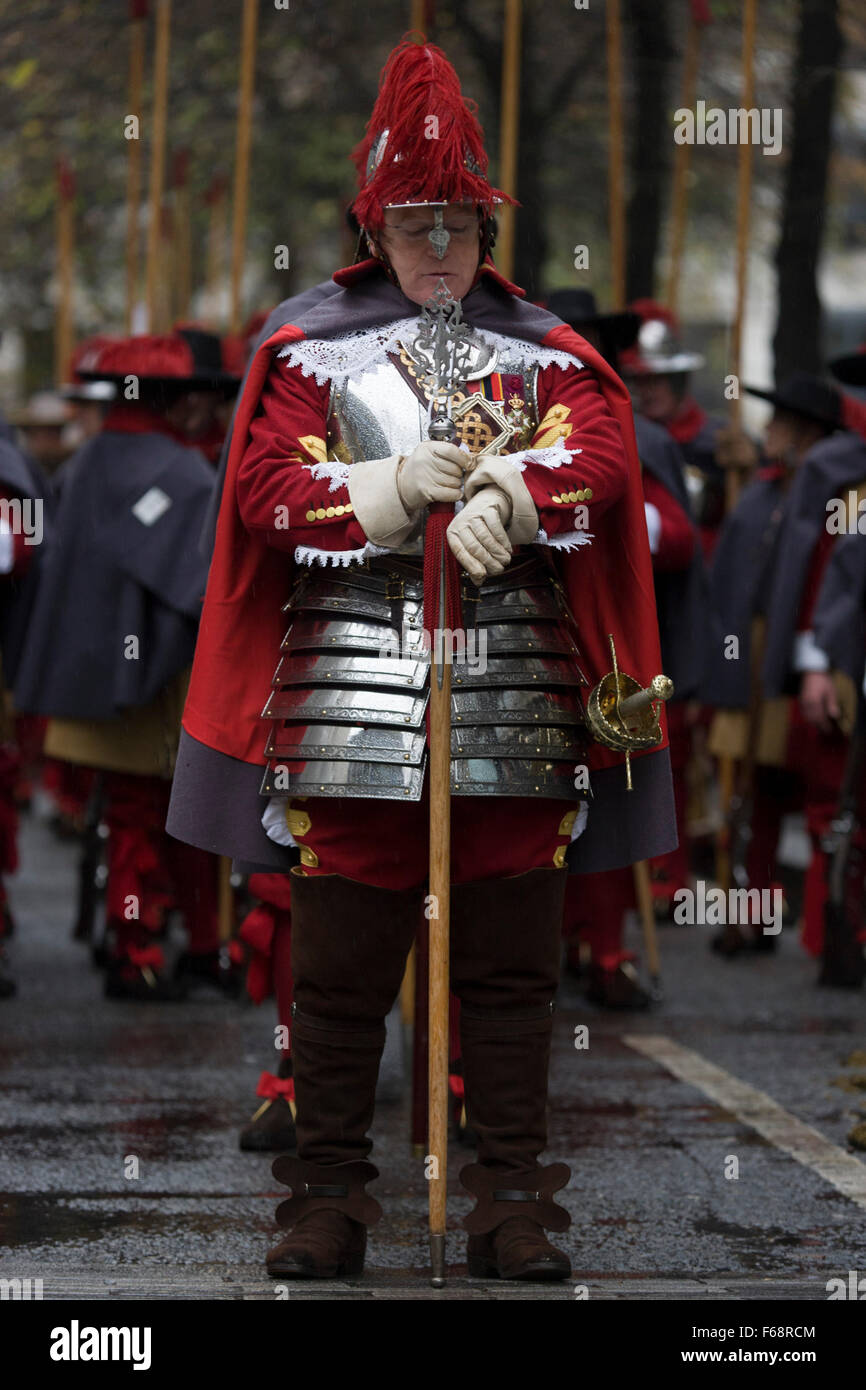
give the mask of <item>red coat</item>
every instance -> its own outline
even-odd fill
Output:
[[[351,514],[307,521],[307,513],[338,505],[326,482],[315,482],[306,465],[317,460],[299,441],[302,437],[326,437],[327,388],[274,360],[281,347],[306,335],[291,322],[276,331],[255,353],[236,413],[214,549],[184,721],[185,731],[201,745],[248,764],[263,767],[266,729],[261,717],[286,623],[283,611],[295,570],[293,552],[299,544],[334,550],[358,548],[366,538]],[[611,668],[608,634],[614,634],[620,667],[646,685],[661,669],[652,570],[629,394],[620,379],[588,343],[550,316],[518,302],[519,292],[487,265],[480,295],[464,300],[464,318],[510,336],[531,337],[524,327],[539,320],[552,325],[539,340],[544,346],[578,356],[589,370],[566,374],[554,367],[541,374],[540,391],[545,403],[565,405],[572,424],[571,446],[582,450],[571,463],[553,470],[531,465],[523,475],[549,536],[574,529],[574,503],[552,500],[588,488],[592,495],[586,502],[592,544],[553,553],[579,625],[582,666],[592,685]],[[344,332],[350,331],[354,283],[362,284],[369,305],[371,266],[356,267],[334,278],[350,286],[324,304],[332,325],[338,297],[345,301]],[[383,324],[405,316],[408,303],[385,284]],[[594,744],[589,759],[590,770],[621,767],[622,757]],[[274,521],[281,503],[289,507],[288,528]],[[308,317],[310,338],[317,336],[314,308]]]

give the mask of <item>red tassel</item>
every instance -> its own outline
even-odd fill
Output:
[[[424,540],[423,607],[424,626],[431,652],[436,650],[436,634],[440,626],[439,600],[443,557],[445,564],[445,627],[453,633],[462,629],[462,618],[459,567],[447,541],[447,528],[454,516],[453,506],[447,503],[432,503],[429,508]],[[428,704],[426,723],[428,738],[430,733],[430,709]],[[441,638],[443,659],[445,658],[444,643]]]
[[[486,177],[487,159],[475,104],[464,98],[456,72],[440,48],[406,38],[391,54],[381,74],[379,94],[364,139],[353,153],[361,191],[352,208],[361,225],[374,230],[381,226],[385,205],[412,202],[471,202],[491,213],[494,201],[515,201],[490,185]],[[375,143],[386,129],[388,133],[383,158],[368,183],[366,173],[368,158]]]

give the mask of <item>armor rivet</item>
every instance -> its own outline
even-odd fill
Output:
[[[458,715],[457,714],[456,718],[458,722],[462,722],[462,716]]]
[[[404,722],[408,723],[412,722],[411,721],[410,717],[406,716],[404,718]]]
[[[455,782],[454,786],[454,790],[459,790],[460,788],[460,784]]]
[[[324,785],[320,785],[319,790],[323,792],[325,789]]]
[[[405,761],[408,761],[410,757],[410,753],[404,753],[403,757]]]
[[[462,678],[457,677],[455,683],[459,684],[463,683]]]

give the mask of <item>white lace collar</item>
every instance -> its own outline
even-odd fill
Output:
[[[338,387],[348,379],[356,377],[386,361],[404,339],[414,339],[418,324],[418,318],[404,318],[385,326],[353,332],[337,338],[302,340],[288,344],[278,354],[291,368],[299,367],[305,377],[314,376],[319,386],[332,382]],[[524,367],[556,365],[563,369],[583,365],[577,357],[517,338],[513,338],[473,327],[473,333],[498,352],[501,360]]]

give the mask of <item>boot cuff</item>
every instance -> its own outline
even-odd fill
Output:
[[[554,1201],[553,1194],[568,1183],[572,1172],[565,1163],[556,1163],[548,1166],[502,1172],[479,1164],[468,1165],[460,1173],[461,1184],[477,1199],[477,1205],[463,1220],[464,1229],[472,1235],[487,1234],[511,1217],[525,1216],[546,1230],[565,1231],[571,1224],[571,1215]]]
[[[275,1160],[272,1169],[273,1176],[292,1189],[292,1196],[280,1204],[275,1217],[281,1228],[291,1227],[302,1215],[317,1209],[341,1210],[347,1217],[368,1226],[374,1225],[381,1217],[382,1209],[379,1203],[364,1191],[365,1184],[379,1176],[378,1169],[371,1163],[361,1160],[331,1165],[317,1165],[292,1156],[282,1156]]]

